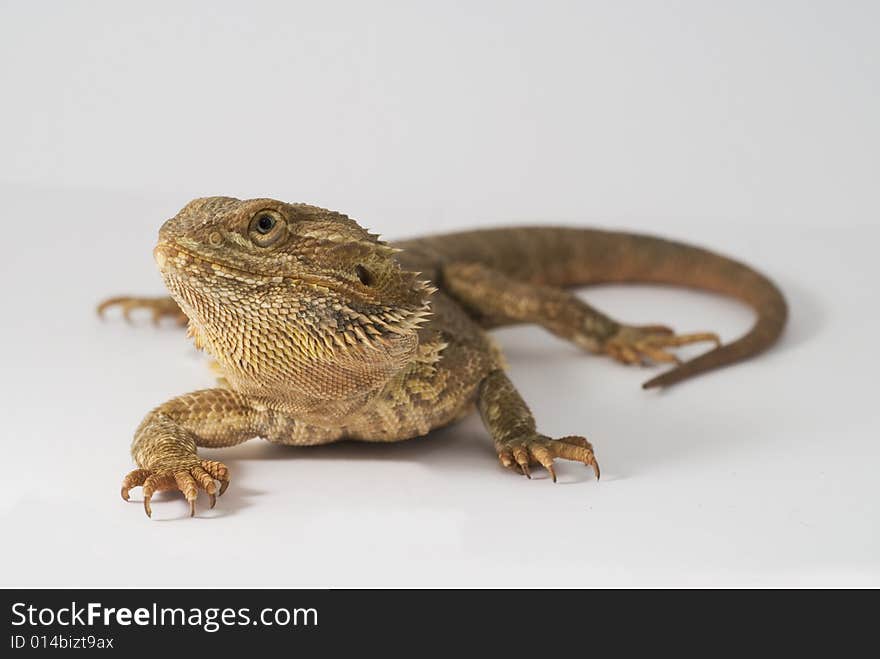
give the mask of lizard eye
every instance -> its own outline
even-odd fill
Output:
[[[267,247],[274,244],[285,235],[285,231],[286,225],[283,217],[277,212],[273,210],[263,210],[256,213],[251,220],[249,231],[251,239],[257,245],[263,247]]]
[[[261,234],[266,234],[276,225],[276,220],[268,214],[265,214],[258,217],[256,224],[256,230]]]

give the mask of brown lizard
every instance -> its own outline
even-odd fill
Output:
[[[345,215],[305,204],[215,197],[194,200],[161,227],[154,256],[172,298],[113,298],[99,305],[99,312],[118,304],[126,314],[139,307],[189,322],[189,335],[213,356],[223,376],[219,386],[176,397],[151,411],[136,430],[131,451],[138,468],[125,476],[120,493],[128,501],[130,488],[143,486],[145,512],[151,516],[151,496],[160,490],[181,490],[194,513],[199,488],[206,490],[212,507],[229,484],[229,470],[221,462],[199,459],[197,447],[229,447],[257,437],[288,445],[317,445],[344,439],[390,442],[424,435],[478,408],[502,464],[528,477],[533,464],[545,467],[555,482],[554,459],[561,458],[588,464],[600,477],[593,446],[581,435],[552,439],[538,432],[531,412],[504,372],[502,357],[485,330],[515,323],[535,323],[589,351],[609,355],[622,363],[677,363],[675,367],[645,383],[644,387],[661,387],[754,355],[770,346],[781,333],[787,316],[786,302],[775,284],[745,265],[700,248],[643,235],[573,228],[513,228],[464,232],[386,244]],[[565,288],[600,282],[647,282],[684,285],[728,295],[748,303],[757,313],[757,321],[744,337],[724,346],[713,333],[677,335],[663,325],[633,326],[620,323],[586,304]],[[668,348],[713,340],[715,349],[681,364]]]

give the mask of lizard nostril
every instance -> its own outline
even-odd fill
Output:
[[[222,237],[220,233],[215,231],[210,234],[208,239],[210,244],[216,247],[221,245],[222,241]]]
[[[363,285],[368,286],[372,285],[374,280],[372,275],[365,267],[361,265],[357,265],[355,269],[356,274],[358,278]]]

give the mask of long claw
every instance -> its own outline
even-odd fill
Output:
[[[531,480],[531,477],[529,467],[529,457],[528,448],[521,446],[519,446],[513,449],[513,457],[525,476]]]
[[[129,499],[129,493],[132,488],[143,485],[148,477],[150,472],[142,469],[136,469],[128,473],[122,483],[120,492],[123,500],[128,501]]]
[[[195,516],[196,504],[195,499],[192,499],[189,501],[190,505],[190,517],[194,517]]]
[[[554,483],[556,482],[556,475],[553,463],[553,454],[546,446],[536,445],[529,448],[531,453],[537,462],[543,466],[549,473]]]
[[[218,495],[221,496],[226,490],[229,484],[229,469],[224,465],[216,461],[208,460],[203,460],[200,467],[205,470],[212,477],[221,483],[220,489]]]
[[[150,505],[153,494],[157,491],[161,491],[166,489],[170,489],[170,481],[167,477],[152,475],[143,480],[144,510],[149,518],[152,514],[151,505]],[[146,470],[142,470],[147,474]]]
[[[216,495],[212,494],[209,494],[210,506],[211,510],[215,507],[216,503]]]

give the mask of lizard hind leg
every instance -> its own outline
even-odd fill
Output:
[[[624,364],[679,363],[678,358],[668,349],[706,341],[720,345],[719,336],[710,332],[676,335],[671,328],[660,325],[634,326],[620,323],[592,307],[569,291],[557,287],[534,284],[517,280],[484,265],[483,264],[451,264],[444,269],[444,282],[452,294],[469,310],[489,326],[520,322],[534,323],[590,352],[607,355]]]
[[[126,322],[132,322],[132,311],[146,310],[150,312],[153,324],[158,325],[161,319],[166,317],[173,318],[179,325],[183,326],[188,322],[188,318],[173,299],[169,296],[159,297],[146,297],[120,296],[106,299],[99,304],[96,310],[99,316],[103,317],[107,310],[114,307],[119,307]]]

